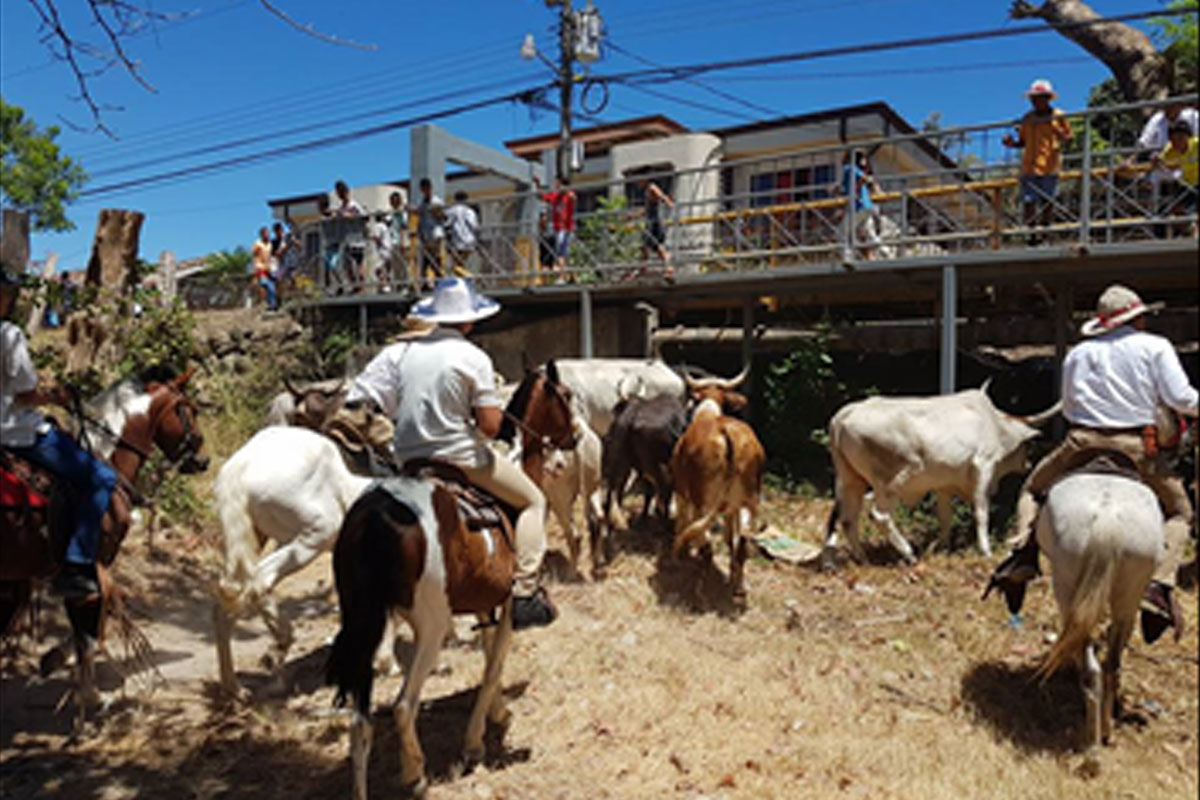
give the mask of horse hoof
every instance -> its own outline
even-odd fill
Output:
[[[500,709],[497,713],[489,714],[489,722],[498,727],[503,731],[507,731],[511,723],[513,716],[511,710],[505,707]]]
[[[476,765],[483,762],[486,754],[484,747],[481,745],[477,747],[469,747],[464,750],[463,758],[465,767],[468,772]]]

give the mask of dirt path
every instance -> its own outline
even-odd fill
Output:
[[[488,762],[464,776],[456,758],[483,660],[468,642],[447,646],[425,692],[419,726],[437,798],[708,798],[1123,798],[1194,798],[1198,790],[1196,594],[1184,595],[1190,631],[1183,641],[1131,646],[1123,682],[1127,719],[1096,763],[1084,760],[1070,749],[1083,710],[1073,677],[1060,675],[1041,687],[1029,680],[1057,620],[1045,580],[1032,589],[1022,630],[1008,628],[1002,605],[977,600],[990,564],[972,555],[932,556],[911,570],[888,562],[827,575],[758,559],[747,566],[751,609],[739,618],[730,615],[721,548],[716,569],[661,559],[661,536],[626,536],[608,581],[555,584],[562,617],[551,629],[520,633],[505,671],[505,688],[515,718],[502,742],[492,735]],[[205,586],[212,556],[198,538],[161,541],[157,556],[132,541],[121,563],[165,682],[151,693],[133,692],[108,715],[98,732],[80,744],[67,744],[68,714],[52,710],[65,687],[65,673],[31,687],[32,651],[7,662],[0,691],[0,785],[4,799],[247,798],[290,800],[349,796],[346,716],[331,711],[331,690],[319,685],[326,641],[337,625],[327,555],[281,586],[284,611],[294,622],[298,641],[284,670],[286,693],[274,691],[257,663],[268,642],[259,622],[243,621],[234,644],[239,676],[256,695],[252,706],[232,710],[216,700],[212,685],[216,671]],[[396,741],[389,714],[379,711],[371,775],[372,797],[393,797],[399,789]],[[792,501],[772,508],[778,522],[813,539],[825,506]],[[377,708],[392,700],[400,679],[383,677],[375,691]]]

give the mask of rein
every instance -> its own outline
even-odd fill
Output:
[[[529,449],[531,453],[550,448],[565,449],[573,449],[578,441],[578,437],[571,431],[563,442],[554,441],[548,436],[541,434],[535,430],[521,418],[504,407],[502,411],[503,416],[511,421],[523,432],[531,437],[539,450]],[[557,384],[551,382],[546,376],[541,375],[543,382],[566,407],[570,418],[570,402]]]
[[[157,429],[163,418],[170,411],[174,409],[185,434],[171,453],[163,452],[171,464],[177,463],[195,449],[196,431],[181,407],[186,401],[186,397],[181,393],[170,398],[165,408],[156,417],[149,419],[149,429],[152,433]],[[143,462],[150,460],[152,454],[130,441],[123,435],[116,432],[104,421],[91,416],[85,411],[81,398],[73,392],[72,399],[72,413],[80,423],[80,443],[87,437],[87,427],[95,428],[114,441],[114,448],[124,449],[132,452],[141,458]],[[88,441],[89,452],[93,449]]]

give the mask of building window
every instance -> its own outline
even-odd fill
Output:
[[[752,175],[750,179],[751,207],[760,207],[825,198],[830,196],[830,186],[833,180],[834,170],[832,164],[820,164],[811,166]]]

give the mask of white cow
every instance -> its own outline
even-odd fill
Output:
[[[1026,443],[1040,434],[1037,427],[1058,412],[1058,406],[1034,417],[1020,418],[998,411],[987,396],[985,387],[948,395],[924,398],[873,397],[846,405],[835,414],[829,425],[829,446],[836,474],[835,505],[829,520],[825,548],[826,564],[833,557],[839,521],[856,558],[864,558],[858,534],[858,520],[866,491],[872,490],[875,520],[886,524],[890,542],[908,562],[916,561],[911,547],[900,533],[890,515],[897,504],[913,505],[931,490],[937,493],[942,545],[948,544],[954,494],[973,503],[978,546],[983,555],[992,555],[988,535],[989,500],[1001,476],[1027,469]]]
[[[547,500],[547,504],[562,528],[569,548],[572,567],[578,573],[582,541],[576,525],[573,511],[576,497],[583,496],[585,518],[588,530],[594,578],[603,578],[606,559],[600,521],[603,513],[601,503],[601,462],[602,448],[600,438],[577,413],[571,421],[578,437],[576,447],[569,451],[555,449],[548,453],[545,464],[542,488]]]
[[[372,480],[349,473],[335,444],[329,439],[305,428],[273,425],[260,431],[228,459],[219,473],[213,489],[224,536],[224,572],[218,583],[214,619],[222,688],[231,695],[238,693],[230,643],[233,621],[248,608],[259,612],[276,642],[270,657],[273,667],[281,666],[292,641],[291,623],[281,617],[270,591],[280,580],[304,567],[322,552],[332,549],[347,509]],[[261,547],[270,539],[278,546],[261,560]]]
[[[622,398],[621,392],[638,394],[648,399],[667,394],[682,400],[685,393],[684,379],[670,367],[660,360],[637,359],[555,359],[560,379],[571,390],[579,413],[598,435],[603,436],[611,425],[613,418],[613,409]]]

